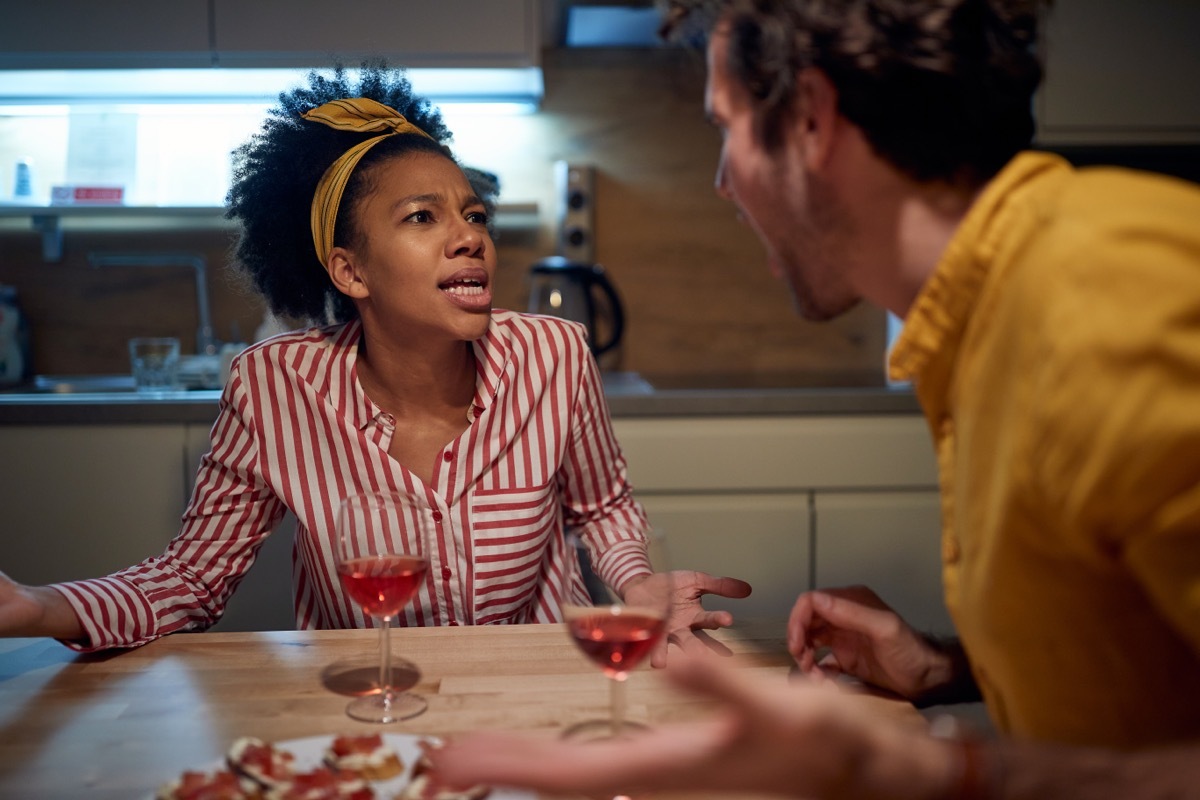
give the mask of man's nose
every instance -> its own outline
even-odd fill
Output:
[[[719,159],[714,179],[714,189],[717,195],[726,200],[732,200],[732,194],[728,187],[724,153],[722,153]]]

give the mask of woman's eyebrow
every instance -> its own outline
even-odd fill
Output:
[[[439,193],[428,193],[424,194],[412,195],[401,198],[394,203],[393,207],[398,208],[409,205],[432,204],[439,204],[444,202],[444,196]]]

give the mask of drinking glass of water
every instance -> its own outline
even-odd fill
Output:
[[[129,340],[129,347],[132,371],[136,388],[139,392],[156,393],[175,391],[179,389],[180,340],[174,337],[140,337]]]

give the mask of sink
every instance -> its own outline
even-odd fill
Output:
[[[608,396],[645,395],[654,393],[654,387],[638,373],[634,372],[608,371],[601,374],[604,392]]]
[[[38,375],[17,390],[24,393],[45,394],[67,394],[133,392],[137,389],[131,373],[113,374],[47,375]],[[180,390],[205,389],[221,389],[221,359],[215,355],[185,355],[180,357],[179,372]]]
[[[31,384],[12,390],[23,393],[46,394],[71,394],[133,392],[136,388],[131,374],[88,374],[84,375],[36,375]],[[635,372],[607,372],[602,374],[604,390],[609,395],[653,394],[653,386]],[[191,380],[192,375],[186,375],[183,389],[200,388],[197,381]]]
[[[87,375],[39,375],[34,377],[33,385],[26,390],[36,393],[71,394],[90,393],[131,392],[135,390],[134,380],[131,374],[91,374]]]

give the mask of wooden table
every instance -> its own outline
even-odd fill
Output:
[[[429,699],[429,711],[411,720],[381,727],[357,722],[343,714],[347,699],[323,686],[322,671],[332,663],[355,659],[371,664],[378,654],[376,630],[177,634],[134,650],[98,655],[79,655],[54,641],[42,639],[0,639],[0,798],[143,798],[184,769],[206,767],[219,760],[234,738],[251,735],[270,741],[343,732],[379,731],[420,734],[448,734],[475,729],[558,730],[578,721],[606,715],[608,686],[601,672],[578,652],[560,625],[403,629],[392,633],[393,652],[418,664],[423,677],[415,688]],[[703,712],[702,704],[669,688],[659,672],[646,668],[629,677],[628,717],[652,722],[686,718]],[[721,634],[739,664],[784,682],[790,665],[778,623],[766,635],[749,630]],[[891,701],[863,698],[879,705],[880,713],[917,716],[911,708]]]

